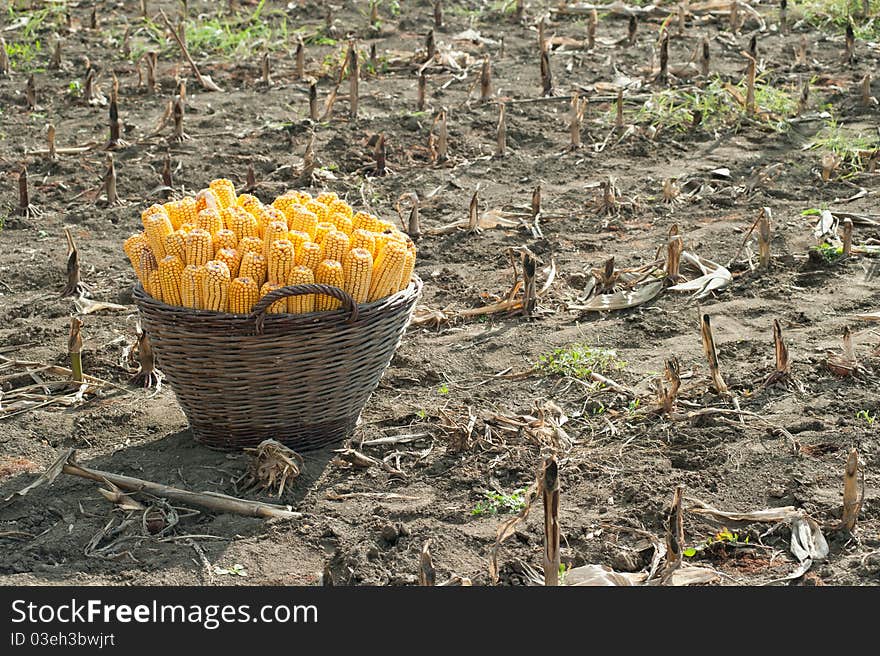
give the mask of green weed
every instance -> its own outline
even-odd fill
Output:
[[[843,171],[841,179],[866,171],[868,156],[880,148],[880,137],[874,134],[865,134],[861,132],[854,132],[838,122],[833,117],[826,120],[825,126],[819,131],[808,148],[823,153],[832,153],[840,158]]]
[[[880,37],[880,17],[876,16],[880,8],[880,0],[869,0],[869,9],[868,16],[864,16],[862,12],[863,5],[862,0],[798,0],[792,4],[800,14],[807,22],[816,27],[825,30],[832,29],[839,33],[844,33],[850,16],[853,20],[854,32],[857,39],[864,40],[875,40]]]
[[[501,513],[516,513],[522,510],[525,506],[525,497],[526,487],[515,491],[508,495],[495,492],[484,492],[485,500],[478,501],[474,508],[470,511],[472,516],[495,515]]]
[[[628,364],[619,358],[613,349],[594,347],[582,344],[575,344],[565,348],[558,348],[548,354],[541,356],[535,366],[541,370],[581,379],[589,378],[592,373],[605,373],[622,369]]]
[[[865,421],[869,426],[873,426],[877,419],[877,415],[871,413],[865,409],[861,409],[856,414],[856,418]]]

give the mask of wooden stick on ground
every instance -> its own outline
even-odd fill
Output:
[[[555,456],[551,456],[544,462],[543,477],[544,527],[544,586],[559,586],[560,549],[560,535],[559,514],[560,490],[558,466]]]
[[[190,65],[194,75],[202,88],[211,91],[223,92],[223,90],[212,80],[210,76],[202,75],[189,53],[177,30],[173,27],[164,10],[160,9],[159,13],[167,28],[177,42],[181,50],[184,57]]]

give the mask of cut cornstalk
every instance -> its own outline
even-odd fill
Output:
[[[757,230],[759,253],[759,266],[762,268],[769,268],[771,261],[771,209],[768,207],[764,207],[758,221]]]
[[[314,78],[310,80],[309,87],[309,116],[312,121],[318,121],[317,88],[317,82]]]
[[[117,193],[117,179],[115,167],[114,158],[112,154],[108,153],[108,163],[104,178],[104,190],[109,204],[119,204],[120,200]]]
[[[730,5],[729,18],[729,23],[730,31],[734,34],[738,34],[740,25],[739,16],[739,4],[737,0],[733,0]]]
[[[426,102],[426,76],[424,71],[420,71],[418,79],[417,96],[417,111],[424,111]]]
[[[6,47],[6,43],[4,38],[0,35],[0,76],[7,77],[10,75],[10,65]]]
[[[479,202],[478,195],[478,191],[475,190],[471,199],[469,206],[468,223],[467,230],[474,233],[477,229],[478,223],[478,206]]]
[[[797,106],[797,114],[800,115],[809,107],[810,85],[809,79],[805,79],[803,82]]]
[[[541,214],[542,192],[542,188],[540,184],[533,189],[531,200],[531,216],[533,220],[537,218]]]
[[[664,30],[662,34],[660,45],[660,68],[658,78],[662,84],[668,84],[668,46],[669,42],[668,33]]]
[[[377,52],[376,43],[374,42],[370,44],[368,64],[369,64],[369,69],[372,73],[374,75],[378,74],[379,70],[379,64]]]
[[[757,35],[753,34],[750,39],[748,48],[748,52],[751,57],[757,60],[758,57],[757,52]]]
[[[158,56],[155,51],[147,51],[144,56],[147,72],[147,89],[148,93],[154,93],[157,87],[156,74]]]
[[[72,380],[77,383],[83,383],[83,371],[81,354],[83,343],[81,335],[81,330],[83,323],[78,317],[71,317],[68,345],[68,350],[71,366]]]
[[[359,59],[355,40],[349,41],[349,56],[348,54],[349,66],[348,70],[349,78],[349,87],[350,119],[356,119],[358,115],[359,83]],[[383,142],[384,144],[384,137],[382,137]]]
[[[855,52],[855,36],[851,16],[846,28],[845,41],[844,61],[853,65]]]
[[[47,128],[47,138],[48,146],[47,150],[48,154],[49,161],[55,161],[57,157],[55,142],[55,138],[56,130],[54,124],[49,124]]]
[[[78,295],[82,294],[83,288],[81,278],[78,251],[71,232],[69,228],[65,228],[65,234],[67,245],[67,258],[66,263],[67,283],[60,293],[59,298]]]
[[[665,265],[665,273],[666,281],[671,284],[675,284],[681,279],[680,268],[681,254],[683,250],[683,241],[676,223],[669,229],[667,244],[667,253]]]
[[[97,30],[98,26],[97,9],[96,7],[92,7],[89,20],[89,26],[91,30]]]
[[[51,58],[49,67],[53,70],[57,70],[61,68],[62,61],[61,48],[61,40],[57,39],[54,46],[52,58]]]
[[[436,573],[434,568],[430,551],[430,540],[427,540],[423,546],[420,553],[419,576],[419,586],[436,586]]]
[[[704,36],[701,43],[701,55],[700,59],[701,63],[701,74],[703,78],[708,78],[710,65],[710,54],[709,41],[707,36]]]
[[[842,516],[839,528],[846,531],[850,532],[854,531],[861,508],[863,500],[860,494],[858,482],[859,474],[859,455],[858,450],[854,448],[850,452],[846,463],[844,477],[843,504]]]
[[[407,234],[413,241],[417,241],[421,238],[419,199],[415,193],[410,194],[412,201],[412,207],[409,217]]]
[[[109,110],[109,139],[105,147],[108,149],[118,149],[124,145],[121,139],[121,125],[119,119],[117,101],[115,97],[111,99]]]
[[[843,219],[842,253],[842,257],[847,257],[851,256],[853,235],[853,222],[849,217]]]
[[[674,411],[676,405],[677,395],[681,385],[680,372],[680,367],[677,358],[673,357],[665,360],[665,365],[664,378],[657,378],[656,385],[658,396],[658,402],[661,412],[668,415]]]
[[[558,464],[555,456],[551,456],[544,461],[542,477],[542,488],[544,511],[544,586],[559,586],[560,555],[560,527],[559,520],[560,498],[560,486]]]
[[[789,352],[784,342],[781,326],[778,319],[774,319],[773,328],[775,363],[775,370],[774,374],[777,379],[782,379],[790,376],[791,366],[789,358]]]
[[[438,129],[437,152],[437,162],[445,162],[448,158],[448,143],[447,120],[447,114],[445,109],[440,112],[438,119]]]
[[[271,77],[270,63],[270,56],[268,50],[263,53],[261,60],[261,83],[267,87],[275,85]]]
[[[578,93],[574,92],[572,96],[570,119],[570,149],[575,150],[581,147],[581,133],[584,115],[587,105],[587,99],[581,99]]]
[[[678,36],[683,36],[686,28],[686,18],[688,11],[688,1],[686,0],[684,2],[680,2],[677,8],[677,32]]]
[[[131,44],[130,40],[131,32],[131,25],[128,25],[123,35],[122,40],[122,50],[123,56],[126,60],[130,60],[131,56]],[[140,76],[140,70],[139,73]]]
[[[747,88],[746,99],[746,113],[753,116],[757,111],[756,104],[755,90],[756,74],[756,60],[752,57],[748,55],[748,63],[746,77]]]
[[[375,176],[383,176],[387,174],[386,159],[386,138],[384,133],[382,133],[378,136],[374,150],[374,158],[376,163],[375,170]]]
[[[537,31],[538,39],[538,44],[539,52],[543,52],[547,50],[546,33],[546,24],[545,19],[543,16],[539,22]]]
[[[163,185],[168,188],[173,188],[173,184],[171,162],[171,158],[169,153],[166,153],[163,162],[163,167],[161,175],[162,177]]]
[[[780,34],[785,35],[789,34],[789,29],[787,17],[787,7],[788,3],[787,0],[780,0],[779,7],[779,30]]]
[[[540,54],[540,68],[542,84],[542,92],[544,97],[553,96],[552,77],[550,66],[549,54],[547,50],[542,50]]]
[[[25,217],[40,216],[43,212],[36,206],[31,204],[29,194],[27,165],[23,164],[20,170],[18,183],[19,187],[19,205],[17,209],[18,214]]]
[[[184,111],[184,104],[180,96],[177,96],[173,102],[172,115],[174,125],[173,140],[180,142],[187,140],[190,138],[184,131],[183,127]]]
[[[504,157],[506,154],[507,139],[506,138],[506,105],[502,102],[499,106],[499,116],[496,133],[496,156],[500,157]]]
[[[256,189],[257,184],[256,184],[254,167],[252,162],[248,162],[246,173],[245,190],[249,193]]]
[[[714,388],[719,395],[725,396],[729,395],[729,390],[721,374],[714,338],[711,327],[710,318],[708,314],[703,314],[701,321],[701,334],[704,353],[707,359]]]
[[[430,61],[435,57],[436,53],[435,34],[433,29],[430,29],[426,36],[426,62]]]
[[[615,127],[621,130],[624,126],[623,103],[623,90],[618,90],[617,95],[616,104],[616,108]]]
[[[301,35],[298,35],[297,40],[297,44],[295,54],[295,74],[297,79],[303,79],[305,74],[304,70],[305,62],[304,43]]]
[[[669,584],[675,571],[679,568],[682,563],[685,535],[684,537],[682,502],[684,488],[680,485],[675,488],[670,510],[666,518],[666,562],[660,580],[662,584]]]
[[[871,89],[872,77],[870,73],[866,72],[859,84],[861,104],[864,107],[870,107],[878,103],[871,95]]]
[[[491,69],[491,60],[487,55],[483,61],[480,78],[481,95],[480,102],[486,102],[491,99],[492,92]]]
[[[379,15],[379,0],[370,0],[370,25],[374,30],[378,30],[381,25],[381,21]]]
[[[521,262],[523,270],[523,282],[522,291],[523,295],[522,310],[524,316],[529,317],[533,314],[537,306],[537,277],[538,261],[534,254],[524,248],[521,252]]]
[[[36,95],[35,78],[33,73],[31,73],[28,78],[26,84],[26,89],[25,91],[27,107],[30,110],[36,110]]]
[[[631,14],[629,18],[628,27],[627,44],[631,46],[635,45],[637,38],[638,20],[635,14]]]
[[[433,5],[433,9],[434,29],[441,29],[443,26],[443,9],[442,0],[434,0]]]
[[[587,34],[587,50],[590,51],[594,50],[595,46],[595,34],[598,21],[598,15],[596,10],[594,7],[588,15]]]

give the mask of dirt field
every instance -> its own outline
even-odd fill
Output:
[[[56,385],[48,406],[13,406],[25,386],[41,387],[23,368],[0,360],[0,500],[25,486],[68,447],[87,466],[171,485],[276,501],[235,488],[247,457],[210,450],[194,442],[170,387],[142,389],[124,358],[138,317],[129,292],[135,279],[120,244],[140,226],[140,210],[162,198],[162,160],[170,153],[174,194],[193,193],[219,176],[243,186],[251,162],[262,201],[296,187],[311,134],[319,164],[314,183],[396,222],[399,198],[418,193],[423,223],[416,271],[425,282],[422,305],[448,315],[439,325],[411,326],[364,414],[351,446],[400,470],[356,469],[333,460],[334,453],[307,453],[305,471],[279,501],[305,514],[301,520],[271,521],[179,509],[179,524],[161,538],[145,534],[140,515],[115,508],[90,481],[68,476],[0,505],[0,584],[315,584],[327,567],[337,584],[414,585],[422,547],[428,539],[439,583],[458,575],[486,585],[497,528],[518,510],[546,455],[560,459],[562,565],[603,564],[625,572],[648,570],[676,485],[684,486],[686,560],[718,570],[716,585],[765,584],[796,571],[788,525],[749,523],[719,537],[722,525],[690,512],[695,499],[728,512],[794,505],[821,524],[831,552],[806,575],[812,584],[871,585],[880,581],[880,418],[878,332],[854,314],[880,311],[879,261],[863,254],[833,264],[815,249],[813,207],[877,219],[877,101],[863,105],[858,83],[880,63],[878,39],[860,18],[852,61],[844,61],[844,24],[823,22],[791,1],[787,35],[780,35],[777,5],[740,3],[736,31],[722,2],[718,11],[693,8],[680,34],[675,6],[639,16],[634,45],[627,45],[628,17],[601,10],[593,50],[586,49],[589,15],[553,12],[558,3],[528,2],[520,21],[511,2],[444,2],[443,27],[435,31],[439,59],[427,67],[426,108],[417,112],[418,73],[434,18],[430,1],[379,3],[379,23],[371,28],[368,2],[339,2],[329,20],[325,3],[267,2],[217,16],[217,3],[189,2],[187,37],[195,62],[224,92],[204,92],[156,15],[163,8],[177,25],[180,3],[149,1],[147,23],[134,3],[98,3],[97,28],[90,27],[91,3],[68,3],[70,18],[43,3],[14,2],[0,23],[13,70],[0,80],[2,194],[0,198],[0,355],[11,360],[68,366],[67,339],[73,299],[57,297],[66,282],[64,226],[71,227],[91,298],[126,306],[83,316],[84,371],[111,383],[67,406]],[[594,269],[613,256],[619,270],[662,260],[671,226],[678,225],[686,250],[730,268],[732,283],[700,300],[671,289],[635,308],[605,313],[582,310]],[[540,259],[539,289],[552,262],[556,275],[531,319],[517,314],[457,315],[507,297],[513,278],[508,249],[526,246]],[[305,38],[305,73],[317,77],[319,111],[337,81],[349,34],[358,37],[362,68],[358,118],[349,120],[348,79],[343,81],[330,119],[309,121],[308,84],[295,77],[296,32]],[[523,585],[543,564],[543,519],[540,500],[499,551],[500,585]],[[107,106],[83,98],[89,63],[105,96],[117,75],[125,147],[114,153],[121,204],[109,205],[100,187],[106,165]],[[839,531],[845,462],[857,447],[864,476],[864,499],[855,532]],[[673,414],[660,414],[654,384],[672,355],[679,360],[683,386]],[[732,396],[716,394],[700,337],[700,315],[710,315],[722,372]],[[500,209],[513,225],[437,234],[444,225],[464,221],[475,190],[480,214]],[[155,132],[181,77],[187,79],[185,129],[190,139],[177,144],[170,124]],[[764,206],[772,211],[771,267],[760,269],[754,235],[739,249]],[[774,368],[773,319],[779,320],[792,362],[788,384],[763,385]],[[829,355],[840,355],[845,326],[854,333],[857,376],[837,376],[825,365]],[[442,108],[448,112],[448,161],[432,163],[428,137]],[[542,98],[537,23],[543,13],[554,97]],[[570,147],[570,95],[576,89],[587,99],[579,149]],[[528,425],[549,400],[565,413],[564,434]],[[757,43],[756,113],[744,107],[750,37]],[[139,85],[138,63],[149,49],[158,52],[157,91]],[[17,216],[19,170],[25,162],[36,216]],[[669,89],[658,76],[660,27],[669,15]],[[374,176],[373,136],[386,135],[388,176]],[[480,70],[486,54],[492,61],[492,100],[480,103]],[[495,154],[499,99],[505,103],[507,154]],[[878,243],[880,227],[856,220],[855,244]],[[58,160],[41,155],[49,122],[56,127]],[[273,86],[261,84],[260,59],[269,47]],[[540,184],[542,201],[537,230],[532,230],[531,198]],[[700,44],[708,37],[710,79],[700,75]],[[623,126],[615,127],[616,89],[624,88]],[[34,72],[37,108],[28,109],[25,87]],[[617,194],[610,206],[598,202],[610,178]],[[62,42],[60,70],[50,66],[57,33]],[[411,436],[395,444],[359,445],[388,436]],[[796,114],[804,80],[811,83],[808,102]],[[612,379],[619,389],[594,383],[591,370]],[[666,180],[677,180],[678,196],[663,198]]]

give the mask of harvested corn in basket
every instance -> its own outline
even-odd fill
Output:
[[[133,295],[160,369],[175,395],[197,440],[216,449],[250,449],[272,439],[298,452],[337,444],[349,437],[403,336],[421,291],[422,282],[414,273],[416,250],[412,241],[388,222],[354,209],[333,193],[311,194],[290,190],[266,206],[255,195],[236,195],[231,181],[215,180],[196,196],[149,207],[142,215],[144,230],[122,244],[138,279]]]
[[[307,192],[288,191],[266,206],[252,194],[237,195],[230,180],[214,180],[196,196],[154,205],[142,212],[143,232],[130,236],[122,245],[145,292],[154,299],[173,306],[242,315],[250,314],[261,297],[285,286],[310,283],[327,284],[347,291],[359,304],[377,301],[405,289],[411,282],[417,252],[412,240],[389,222],[356,210],[330,192],[313,198]],[[308,313],[339,309],[340,300],[320,293],[313,298],[291,298],[270,308],[271,313]]]

